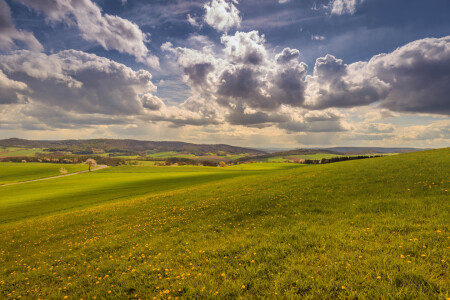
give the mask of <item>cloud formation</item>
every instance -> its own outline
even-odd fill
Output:
[[[174,48],[167,44],[163,49],[174,54],[185,75],[185,81],[195,92],[216,102],[226,108],[243,110],[247,108],[269,110],[278,109],[283,103],[296,107],[303,105],[303,94],[304,86],[303,79],[307,70],[307,65],[298,61],[299,51],[294,49],[285,49],[274,58],[269,59],[265,46],[265,38],[256,31],[242,32],[237,31],[233,36],[223,35],[221,41],[223,45],[224,58],[220,58],[213,53],[205,53],[200,50],[179,47]]]
[[[0,85],[8,87],[10,97],[1,98],[1,103],[19,102],[20,97],[28,99],[33,102],[41,103],[45,105],[59,107],[69,111],[80,113],[96,113],[110,115],[129,115],[140,114],[143,109],[141,102],[140,95],[154,92],[157,88],[151,83],[152,76],[148,71],[142,70],[135,71],[124,65],[96,55],[74,50],[67,50],[51,55],[23,50],[19,50],[7,55],[0,56]],[[13,92],[17,94],[17,97],[11,97]],[[145,98],[144,103],[151,101]],[[5,78],[6,73],[9,78]]]
[[[204,19],[206,23],[218,31],[224,32],[228,32],[231,28],[235,27],[239,27],[241,22],[241,18],[239,15],[239,11],[234,4],[238,4],[238,0],[213,0],[203,5],[206,12]]]
[[[30,49],[36,51],[42,51],[43,47],[39,41],[35,37],[31,32],[23,30],[18,30],[14,25],[12,21],[10,9],[8,5],[4,0],[0,0],[0,50],[9,50],[18,48],[16,41],[20,42],[26,45]]]
[[[23,102],[24,98],[21,93],[25,92],[28,88],[26,84],[22,82],[16,81],[9,79],[0,69],[0,104],[7,104],[18,103]]]
[[[159,67],[159,61],[157,57],[150,54],[148,49],[145,44],[148,40],[148,38],[135,23],[117,16],[102,13],[101,9],[95,3],[90,0],[79,1],[77,0],[45,0],[41,1],[25,0],[16,0],[19,2],[39,12],[44,14],[48,22],[63,22],[70,26],[75,25],[80,31],[83,39],[100,44],[105,50],[116,50],[122,53],[126,53],[135,57],[137,61],[152,67]]]
[[[307,85],[305,106],[310,108],[319,109],[330,107],[350,107],[366,105],[376,102],[383,108],[399,112],[429,113],[450,115],[450,102],[448,96],[450,92],[450,36],[440,38],[428,38],[412,42],[395,50],[391,53],[376,55],[367,62],[358,62],[348,65],[344,64],[342,60],[330,55],[317,59],[313,75],[306,78]]]
[[[305,77],[307,70],[306,64],[299,62],[300,50],[287,48],[270,58],[265,45],[265,38],[256,31],[246,32],[237,32],[233,35],[224,34],[220,39],[223,45],[222,56],[212,52],[210,48],[197,50],[189,48],[175,47],[170,43],[163,45],[162,49],[176,57],[177,62],[184,74],[184,80],[194,93],[196,112],[203,104],[208,106],[208,115],[229,124],[260,128],[275,126],[290,132],[337,132],[346,130],[341,122],[341,116],[336,112],[327,111],[321,112],[317,111],[311,112],[301,108],[304,103]]]
[[[145,94],[140,98],[142,103],[142,104],[145,108],[153,111],[157,111],[161,109],[164,105],[164,102],[159,98],[158,97],[151,94]]]

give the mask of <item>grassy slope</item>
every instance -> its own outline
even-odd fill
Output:
[[[0,184],[10,183],[42,178],[55,176],[60,175],[60,168],[64,168],[70,173],[87,170],[87,166],[85,165],[52,164],[48,163],[18,163],[0,162]]]
[[[450,150],[446,149],[373,159],[312,166],[247,177],[231,179],[206,185],[44,218],[38,218],[19,223],[0,225],[0,297],[58,298],[85,299],[110,297],[119,298],[185,297],[190,298],[240,298],[363,299],[393,298],[410,299],[444,299],[449,296],[449,266],[448,262]]]
[[[256,164],[246,167],[215,168],[207,167],[146,167],[132,166],[112,167],[94,172],[49,180],[9,186],[0,187],[0,223],[12,222],[32,217],[57,213],[68,210],[79,209],[112,201],[116,201],[147,194],[184,188],[215,181],[242,176],[246,176],[267,171],[273,168],[291,168],[296,166],[292,164],[288,165],[260,165]],[[29,176],[34,167],[39,164],[14,164],[16,175],[22,170],[22,176]],[[59,165],[55,166],[56,170],[59,170]],[[26,169],[27,165],[31,170]]]

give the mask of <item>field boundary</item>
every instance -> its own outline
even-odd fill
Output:
[[[98,165],[97,168],[93,169],[90,171],[88,170],[75,172],[67,174],[60,175],[35,179],[23,181],[10,183],[2,184],[0,184],[0,188],[1,187],[20,184],[33,182],[46,180],[58,178],[75,175],[85,173],[91,172],[106,168],[109,167],[106,165]]]

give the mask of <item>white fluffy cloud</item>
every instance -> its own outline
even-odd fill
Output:
[[[26,44],[28,48],[37,51],[42,51],[43,47],[39,41],[34,37],[33,33],[23,30],[18,30],[14,25],[11,18],[11,13],[10,9],[8,5],[4,0],[0,0],[0,50],[9,50],[13,49],[18,48],[15,42],[18,41]]]
[[[142,105],[147,109],[154,111],[158,111],[159,110],[164,106],[164,102],[159,98],[158,97],[151,94],[144,94],[141,98]]]
[[[19,50],[6,55],[0,56],[0,84],[9,86],[9,90],[19,95],[15,98],[1,96],[0,103],[19,102],[21,96],[33,102],[49,106],[59,107],[65,110],[80,113],[96,113],[110,115],[127,115],[140,114],[143,109],[139,95],[154,92],[156,88],[151,81],[152,76],[149,72],[144,70],[134,71],[129,67],[105,58],[79,51],[69,50],[50,55],[24,50]],[[5,82],[5,75],[9,76]]]
[[[349,14],[353,15],[356,11],[356,9],[357,5],[363,2],[365,0],[332,0],[329,5],[331,9],[331,14],[341,15],[345,14]]]
[[[159,67],[159,61],[157,57],[150,54],[148,49],[145,44],[147,37],[135,23],[117,16],[106,14],[102,14],[101,10],[95,3],[90,0],[45,0],[41,1],[25,0],[16,0],[19,2],[35,10],[44,14],[49,22],[64,22],[70,26],[75,25],[77,26],[85,40],[98,43],[104,48],[108,50],[116,50],[122,53],[126,53],[135,57],[137,62],[141,62],[153,67]]]
[[[224,32],[228,32],[231,28],[235,27],[239,27],[241,22],[241,18],[239,15],[239,11],[234,4],[238,4],[237,0],[213,0],[203,5],[206,12],[204,19],[207,24],[219,31]]]

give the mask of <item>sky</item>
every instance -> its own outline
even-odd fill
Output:
[[[283,148],[344,146],[437,148],[450,146],[450,0],[202,0],[0,0],[0,138],[57,139],[120,138],[160,141],[182,141],[196,143],[227,144],[250,147],[278,147]]]

